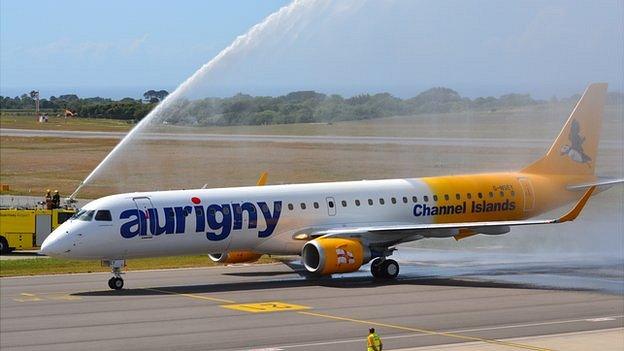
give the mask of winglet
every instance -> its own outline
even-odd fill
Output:
[[[591,186],[585,193],[575,206],[567,213],[561,217],[556,220],[555,223],[561,223],[569,221],[573,221],[580,213],[589,199],[596,188],[596,186]]]
[[[262,172],[256,184],[258,186],[262,186],[266,185],[268,176],[268,172]]]

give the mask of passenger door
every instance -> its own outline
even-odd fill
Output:
[[[149,209],[154,207],[149,197],[136,197],[132,199],[135,203],[136,207],[140,214],[140,215],[144,216],[145,220],[143,221],[139,221],[140,233],[144,232],[148,235],[141,236],[142,239],[150,239],[153,237],[149,229]],[[142,227],[145,226],[145,228]]]
[[[535,199],[533,188],[531,183],[529,179],[523,177],[521,178],[517,178],[522,188],[522,191],[524,203],[523,208],[526,213],[533,210]]]

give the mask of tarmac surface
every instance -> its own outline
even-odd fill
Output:
[[[8,278],[0,278],[0,350],[179,350],[363,350],[368,327],[375,327],[384,340],[384,350],[464,343],[469,349],[506,350],[546,350],[564,336],[553,336],[543,340],[532,336],[582,332],[577,338],[591,340],[583,332],[598,331],[598,339],[610,334],[610,343],[602,349],[623,349],[624,338],[624,298],[596,280],[586,286],[553,288],[557,279],[567,281],[579,275],[576,270],[565,270],[555,267],[546,282],[532,279],[543,274],[537,267],[553,265],[548,262],[512,265],[513,257],[494,266],[478,268],[463,255],[445,265],[430,261],[439,255],[433,250],[424,254],[425,262],[418,265],[398,256],[402,272],[398,281],[382,283],[371,279],[364,267],[360,272],[319,280],[306,280],[284,264],[248,265],[191,269],[128,272],[125,276],[126,286],[122,291],[109,291],[106,282],[110,274],[102,273]],[[584,274],[622,285],[620,261],[613,266],[588,267]],[[603,272],[615,270],[614,276]],[[523,279],[513,278],[514,272]]]
[[[511,147],[526,148],[541,146],[547,147],[553,141],[544,139],[506,138],[448,138],[426,137],[399,137],[365,136],[298,135],[224,134],[202,133],[163,133],[156,132],[143,134],[137,137],[147,140],[201,141],[267,142],[341,144],[389,144],[435,146],[458,146],[503,147],[507,148]],[[83,131],[15,129],[4,128],[0,130],[0,137],[43,137],[105,139],[121,139],[128,133],[122,132]],[[624,141],[618,140],[603,140],[600,145],[601,149],[611,149],[620,150],[624,149]]]

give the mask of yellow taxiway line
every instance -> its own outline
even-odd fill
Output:
[[[185,293],[181,293],[170,291],[151,288],[141,288],[144,290],[153,291],[166,294],[173,295],[177,295],[196,299],[207,300],[212,302],[225,303],[231,304],[235,303],[235,301],[224,299],[204,296],[195,294]]]

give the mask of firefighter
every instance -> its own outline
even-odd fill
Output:
[[[382,351],[383,345],[381,340],[378,334],[376,333],[374,328],[370,328],[369,330],[369,334],[367,337],[367,351]]]
[[[57,209],[60,208],[60,198],[59,191],[57,190],[55,190],[52,199],[53,208]]]
[[[53,201],[50,188],[46,190],[45,201],[45,205],[47,210],[51,210],[53,207]]]

